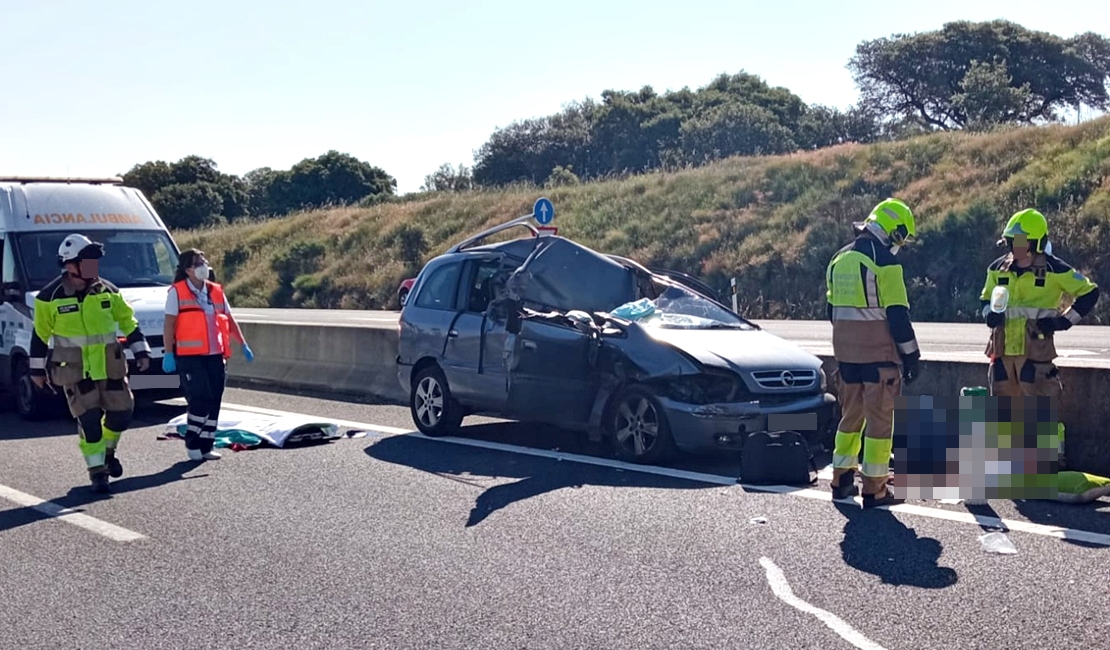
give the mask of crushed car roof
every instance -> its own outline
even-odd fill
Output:
[[[603,255],[562,237],[543,237],[534,240],[532,253],[509,279],[509,291],[520,297],[524,304],[533,303],[538,306],[562,311],[579,310],[590,313],[602,311],[606,312],[637,298],[635,275],[627,268]]]

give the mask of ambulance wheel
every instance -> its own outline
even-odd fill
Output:
[[[16,410],[23,419],[29,421],[42,421],[50,418],[52,414],[52,401],[47,393],[37,387],[31,379],[28,360],[23,359],[18,362],[15,375],[15,393]]]
[[[450,435],[456,433],[460,426],[464,416],[462,407],[451,395],[445,376],[438,366],[430,365],[420,369],[414,378],[410,395],[410,409],[412,417],[419,430],[426,436],[435,437]]]

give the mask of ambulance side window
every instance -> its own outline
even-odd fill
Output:
[[[14,257],[11,247],[11,237],[0,238],[0,282],[5,283],[16,281]]]
[[[7,283],[16,281],[14,258],[10,245],[11,237],[0,237],[0,302],[5,302],[8,292],[5,286]]]

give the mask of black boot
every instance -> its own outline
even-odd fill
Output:
[[[838,476],[835,476],[836,470],[834,470],[834,478],[831,487],[834,501],[853,497],[858,494],[858,489],[854,482],[855,474],[855,470],[848,470]]]
[[[880,477],[874,478],[868,477],[864,477],[864,491],[862,503],[863,508],[873,508],[883,506],[897,505],[905,503],[905,499],[896,498],[891,490],[888,477]]]
[[[92,486],[92,490],[96,493],[104,494],[110,492],[109,481],[109,476],[108,469],[104,466],[101,466],[93,468],[89,468],[89,475]]]
[[[113,478],[117,478],[121,477],[123,473],[123,469],[122,465],[115,454],[115,450],[107,450],[106,463],[109,475]]]

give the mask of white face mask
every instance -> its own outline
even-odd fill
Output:
[[[201,281],[207,281],[209,277],[209,267],[205,264],[194,269],[194,272],[197,279]]]

